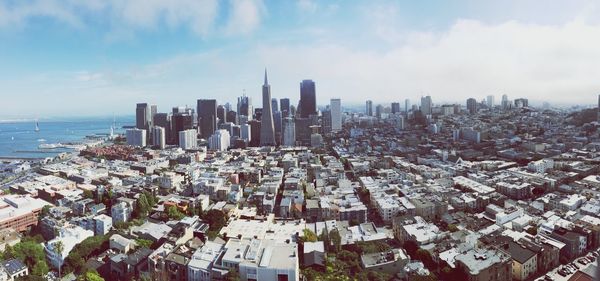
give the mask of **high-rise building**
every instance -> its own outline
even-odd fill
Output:
[[[276,112],[279,111],[278,102],[279,101],[275,98],[272,98],[271,101],[272,112]]]
[[[299,105],[298,109],[302,118],[307,118],[312,115],[317,115],[316,97],[316,93],[315,82],[311,80],[303,80],[300,84],[300,98]]]
[[[213,99],[198,99],[197,104],[198,126],[200,130],[200,136],[205,139],[213,134],[217,127],[217,101]]]
[[[225,107],[222,105],[218,105],[217,108],[216,113],[217,111],[218,124],[222,124],[228,122],[227,116],[226,113],[227,112]]]
[[[493,108],[494,106],[494,96],[492,95],[488,95],[486,98],[486,104],[489,108]]]
[[[332,118],[331,113],[331,109],[329,105],[322,111],[322,129],[324,134],[329,134],[332,132],[332,128],[331,119]]]
[[[598,96],[598,116],[597,118],[599,123],[600,121],[600,93]]]
[[[229,147],[231,142],[231,138],[230,134],[227,130],[222,129],[218,130],[214,133],[214,134],[209,137],[208,142],[209,149],[217,151],[226,151]]]
[[[141,147],[145,147],[146,145],[147,134],[145,129],[133,128],[134,129],[130,129],[126,130],[126,136],[127,144],[132,146]]]
[[[404,109],[406,114],[408,114],[408,113],[411,109],[410,99],[409,101],[409,99],[405,99],[405,109]]]
[[[342,120],[341,103],[341,99],[337,98],[338,99],[332,99],[330,100],[331,122],[331,128],[332,132],[336,132],[341,131],[342,127]]]
[[[282,140],[282,115],[281,111],[274,111],[273,113],[273,117],[275,129],[275,137],[277,145],[280,145]]]
[[[477,103],[476,99],[472,98],[468,98],[466,103],[467,109],[470,115],[471,114],[475,114],[477,111]]]
[[[510,109],[512,106],[512,104],[509,99],[508,101],[508,97],[506,94],[502,95],[501,105],[503,110]]]
[[[280,101],[280,110],[282,113],[282,117],[284,118],[290,116],[290,102],[289,98],[281,98]]]
[[[168,113],[158,113],[153,117],[153,122],[154,126],[162,127],[165,131],[165,135],[166,143],[171,143],[170,140],[173,137],[171,136],[172,132],[171,115]]]
[[[136,128],[146,130],[149,128],[151,111],[147,103],[138,103],[136,106]]]
[[[197,148],[197,131],[193,129],[189,129],[189,130],[180,131],[179,134],[179,147],[185,150],[187,150]]]
[[[152,144],[157,147],[161,149],[164,149],[166,144],[166,132],[165,128],[157,126],[153,126],[155,127],[152,127]]]
[[[286,117],[288,118],[284,118],[283,125],[284,126],[283,131],[283,146],[295,146],[296,141],[296,137],[295,133],[296,133],[294,118],[290,117]]]
[[[384,112],[384,108],[383,105],[379,104],[380,105],[377,105],[375,109],[376,117],[380,119],[381,119]]]
[[[431,115],[432,113],[432,101],[431,96],[424,96],[426,97],[421,97],[421,111],[423,115]]]
[[[262,87],[263,108],[262,111],[261,123],[260,146],[276,146],[275,136],[275,132],[273,116],[272,112],[271,95],[270,85],[268,84],[267,73],[266,68],[265,71],[264,83]]]
[[[179,144],[179,132],[186,130],[193,129],[193,116],[187,113],[176,113],[171,118],[171,124],[172,130],[170,135],[171,139],[166,143],[177,145]]]
[[[396,102],[392,102],[394,103],[391,103],[391,113],[394,114],[400,113],[400,103]]]
[[[310,128],[313,124],[312,120],[309,118],[295,118],[295,136],[296,142],[301,144],[300,145],[310,146],[310,137],[312,132],[311,128]]]
[[[261,121],[255,120],[251,120],[246,123],[250,126],[251,132],[251,138],[249,144],[249,146],[256,147],[260,146],[261,134]]]
[[[240,127],[241,135],[240,137],[246,141],[248,144],[251,140],[251,138],[252,138],[250,125],[246,124],[242,124]]]
[[[371,100],[367,100],[366,102],[366,106],[365,113],[367,116],[373,116],[373,104]]]
[[[528,99],[524,98],[519,98],[521,99],[515,99],[514,102],[516,108],[527,107],[528,107]]]
[[[245,119],[249,120],[252,120],[252,118],[254,110],[252,105],[252,101],[250,97],[248,97],[244,94],[243,96],[239,97],[238,96],[237,109],[238,117],[242,116],[246,116],[247,118]]]
[[[231,110],[227,112],[226,117],[227,122],[231,122],[235,124],[239,124],[237,118],[237,113],[234,111]]]

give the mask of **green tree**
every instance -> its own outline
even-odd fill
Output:
[[[303,241],[308,242],[316,242],[318,239],[316,234],[309,229],[305,229],[303,230],[304,238],[303,236]]]
[[[150,248],[152,246],[153,242],[151,240],[143,239],[136,239],[135,241],[138,246],[141,247]]]
[[[45,276],[49,271],[49,267],[46,262],[39,262],[35,264],[35,265],[32,269],[31,274],[37,276]]]
[[[338,230],[336,229],[334,229],[329,232],[329,238],[331,241],[332,247],[332,251],[335,252],[339,252],[341,248],[341,237]]]
[[[84,278],[78,278],[78,281],[80,280],[83,281],[102,281],[106,280],[104,279],[100,276],[96,270],[88,270],[81,276],[79,276]]]
[[[459,230],[457,226],[454,224],[449,224],[447,228],[448,228],[448,231],[453,232],[455,232]]]
[[[222,211],[213,209],[206,212],[203,218],[209,225],[211,231],[212,230],[218,230],[222,228],[226,223],[226,217],[224,213]]]
[[[145,217],[148,215],[150,208],[150,204],[149,204],[147,196],[144,194],[140,194],[140,195],[137,200],[137,212],[138,218],[141,217]]]
[[[32,269],[32,275],[34,275],[34,268],[36,273],[42,273],[44,274],[48,272],[48,266],[45,259],[45,253],[43,248],[41,244],[36,242],[32,239],[25,239],[13,247],[5,251],[4,258],[16,258],[22,261],[28,268]]]
[[[56,254],[60,256],[62,256],[62,252],[64,251],[64,244],[61,242],[63,241],[58,241],[53,244],[53,249]],[[58,269],[59,275],[59,279],[61,279],[61,272],[62,264],[59,263]]]
[[[176,206],[169,206],[167,210],[167,214],[170,219],[177,220],[181,220],[184,216],[184,214],[179,211]]]

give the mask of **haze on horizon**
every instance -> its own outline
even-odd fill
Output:
[[[498,102],[503,93],[512,98],[526,97],[533,101],[567,104],[595,104],[600,90],[597,65],[600,60],[600,8],[595,1],[537,1],[525,0],[491,1],[460,0],[456,1],[346,1],[174,0],[169,1],[149,0],[111,1],[7,0],[0,3],[0,117],[13,116],[23,117],[131,114],[137,102],[157,104],[161,112],[177,105],[193,105],[198,98],[216,98],[219,103],[232,102],[245,91],[259,107],[263,68],[268,68],[273,98],[289,97],[294,105],[299,99],[299,81],[312,78],[316,83],[318,104],[326,104],[331,97],[341,97],[344,104],[360,104],[369,99],[379,102],[403,101],[407,97],[415,104],[421,95],[432,95],[434,102],[453,101],[462,103],[471,96],[479,100],[492,93]]]

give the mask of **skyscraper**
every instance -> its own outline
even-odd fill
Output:
[[[157,126],[153,126],[155,127],[152,127],[152,144],[160,149],[164,149],[165,148],[166,140],[166,133],[165,128]]]
[[[332,132],[336,132],[341,130],[342,128],[342,124],[341,103],[341,99],[337,98],[338,99],[332,99],[330,100],[331,122],[331,128]]]
[[[303,80],[300,84],[300,96],[299,107],[298,109],[302,118],[307,118],[312,115],[317,115],[316,97],[316,93],[315,82],[311,80]]]
[[[410,99],[405,99],[405,113],[408,114],[408,112],[409,112],[411,108]]]
[[[227,116],[226,113],[227,112],[225,107],[223,105],[219,105],[218,107],[217,105],[217,111],[218,124],[222,124],[228,122]]]
[[[185,150],[187,150],[197,148],[197,131],[193,129],[189,129],[189,130],[180,131],[178,134],[179,138],[179,147]]]
[[[270,85],[268,84],[267,73],[266,68],[265,70],[264,83],[262,87],[262,91],[263,105],[261,121],[260,146],[276,146],[275,137],[274,121],[273,119],[271,97]]]
[[[244,116],[248,117],[245,119],[249,120],[252,120],[252,118],[254,110],[253,111],[252,101],[250,97],[248,97],[244,94],[243,96],[239,97],[238,98],[237,107],[238,119],[240,116]]]
[[[146,141],[147,136],[146,132],[148,132],[144,129],[134,128],[135,129],[130,129],[126,130],[126,140],[128,145],[139,147],[145,147],[147,142]]]
[[[272,111],[273,113],[279,111],[278,102],[279,101],[275,98],[272,98],[271,101]]]
[[[373,104],[371,100],[367,100],[366,102],[366,106],[365,113],[367,116],[373,116]]]
[[[598,96],[598,116],[597,118],[599,123],[600,121],[600,93]]]
[[[494,106],[494,96],[492,95],[488,95],[486,98],[486,103],[489,108],[493,108]]]
[[[332,131],[331,117],[332,119],[331,113],[331,109],[329,105],[321,112],[322,114],[322,130],[324,134],[330,134]]]
[[[280,99],[280,107],[282,114],[282,115],[284,118],[289,116],[290,114],[290,102],[289,98],[284,98]]]
[[[294,118],[290,117],[286,118],[284,118],[283,125],[283,145],[286,146],[295,146],[296,140],[296,134],[295,123]]]
[[[421,98],[421,110],[422,114],[427,115],[431,115],[432,113],[432,101],[431,96],[426,96]]]
[[[136,128],[146,130],[149,128],[151,111],[147,103],[138,103],[136,106]]]
[[[472,98],[468,98],[466,103],[467,109],[470,115],[471,114],[475,114],[477,111],[477,103],[476,99]]]
[[[400,113],[400,103],[396,102],[393,102],[391,105],[391,113],[393,114]]]
[[[217,127],[217,101],[213,99],[198,99],[197,104],[198,126],[200,130],[200,134],[202,138],[206,139],[212,135],[215,131]]]

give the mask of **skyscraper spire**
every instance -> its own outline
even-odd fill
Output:
[[[265,68],[264,83],[264,85],[268,85],[267,73],[267,69]]]

